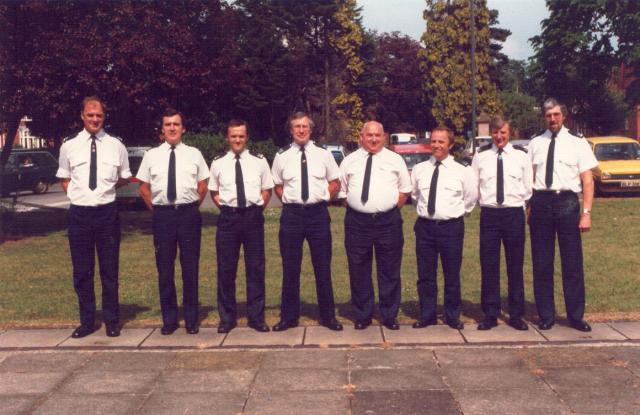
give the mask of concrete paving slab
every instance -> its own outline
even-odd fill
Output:
[[[635,340],[640,340],[640,322],[613,322],[608,324],[617,330],[630,339]]]
[[[103,351],[99,352],[93,352],[89,360],[82,366],[81,371],[88,372],[132,371],[159,371],[165,369],[175,357],[177,353],[171,352],[166,352],[160,353],[156,352],[136,351]]]
[[[257,392],[251,393],[244,412],[248,415],[297,415],[301,414],[310,415],[322,415],[345,414],[349,413],[349,402],[348,395],[343,391],[287,391],[283,392]]]
[[[169,415],[180,414],[199,415],[197,414],[208,415],[212,414],[221,415],[239,415],[242,411],[247,397],[247,393],[186,393],[182,394],[166,393],[158,393],[154,392],[150,396],[136,413],[142,415]]]
[[[42,394],[50,392],[61,382],[67,377],[67,373],[61,372],[37,373],[16,373],[14,372],[9,375],[4,373],[0,378],[0,395],[8,395],[12,396],[19,395]]]
[[[443,367],[469,367],[473,368],[484,367],[489,367],[504,368],[508,367],[515,368],[522,368],[526,367],[526,361],[523,359],[521,350],[501,349],[496,349],[482,350],[474,348],[472,349],[441,349],[435,350],[435,355],[438,363]]]
[[[442,369],[445,379],[446,384],[453,389],[486,389],[489,382],[492,388],[501,389],[523,389],[530,390],[547,388],[543,381],[530,372],[527,368],[501,367],[443,367]]]
[[[107,337],[103,328],[100,330],[83,338],[77,339],[69,338],[59,345],[65,347],[137,347],[142,343],[145,338],[149,336],[153,329],[122,329],[120,337]]]
[[[268,392],[287,391],[319,391],[344,390],[348,384],[348,375],[346,370],[324,369],[304,369],[296,368],[294,369],[280,369],[260,370],[257,375],[254,386],[255,390]]]
[[[561,397],[571,408],[575,413],[599,415],[604,414],[612,415],[617,414],[636,414],[640,413],[640,394],[636,388],[586,388],[573,389],[560,387],[556,390]]]
[[[200,328],[199,333],[195,335],[188,334],[184,329],[179,329],[171,335],[162,335],[159,329],[155,329],[151,335],[142,343],[141,347],[158,347],[195,348],[202,349],[220,346],[225,335],[217,333],[217,328]]]
[[[582,341],[605,341],[626,340],[626,338],[605,323],[591,323],[592,331],[590,332],[582,332],[565,325],[556,324],[551,330],[540,331],[541,334],[550,341],[569,341],[573,342]]]
[[[61,343],[71,335],[72,329],[15,329],[9,330],[0,335],[0,348],[27,348],[50,347],[55,347]]]
[[[350,378],[351,384],[355,391],[396,391],[445,389],[447,388],[439,372],[432,371],[419,368],[402,367],[395,369],[362,369],[352,370]]]
[[[523,359],[527,361],[530,367],[534,368],[559,367],[575,367],[584,366],[611,365],[615,357],[608,348],[600,348],[572,346],[570,347],[560,347],[536,349],[524,349],[519,352]]]
[[[531,327],[526,331],[522,331],[516,330],[506,324],[501,324],[489,330],[482,331],[477,329],[477,325],[469,325],[462,333],[468,343],[501,343],[524,342],[546,342],[547,340],[536,330]]]
[[[36,415],[44,414],[51,415],[86,414],[97,415],[111,415],[130,414],[140,405],[144,397],[139,395],[92,395],[80,397],[74,396],[53,394],[32,413]]]
[[[212,392],[243,392],[248,393],[251,384],[255,376],[255,371],[247,370],[222,370],[218,371],[167,371],[161,374],[157,381],[156,390],[160,392],[185,393]]]
[[[437,371],[438,369],[434,355],[432,350],[422,349],[406,349],[402,350],[394,349],[377,349],[375,350],[352,350],[349,352],[350,360],[350,367],[353,369],[389,369],[407,367],[418,367],[422,370],[429,371]]]
[[[232,330],[223,341],[222,346],[231,347],[252,346],[250,347],[273,346],[301,346],[304,335],[304,327],[298,327],[279,332],[275,332],[271,331],[266,333],[260,333],[250,328],[240,327]]]
[[[604,390],[614,390],[617,388],[622,388],[633,387],[640,388],[640,378],[633,375],[630,371],[623,367],[612,366],[569,367],[563,368],[546,368],[541,375],[553,388],[594,388],[598,387]]]
[[[98,394],[128,394],[148,393],[155,380],[160,375],[158,371],[133,372],[129,371],[106,371],[101,373],[93,372],[82,372],[73,374],[62,386],[57,392],[67,394],[93,395]]]
[[[550,389],[539,389],[532,393],[518,389],[465,389],[461,390],[454,390],[454,395],[459,403],[463,413],[466,415],[510,415],[514,414],[525,415],[557,415],[572,414],[569,409]]]
[[[62,372],[66,371],[70,372],[77,369],[91,357],[91,353],[53,352],[46,351],[42,352],[19,353],[8,357],[0,363],[0,372]]]
[[[383,327],[384,338],[386,342],[396,344],[448,344],[452,343],[459,344],[466,343],[459,330],[455,330],[445,325],[430,326],[422,329],[414,329],[409,325],[402,325],[399,330],[389,330]]]
[[[607,351],[612,354],[614,361],[611,363],[613,364],[625,367],[632,371],[638,376],[640,376],[640,347],[619,347],[615,348],[608,348]]]
[[[450,391],[440,390],[428,390],[424,391],[375,391],[355,392],[352,401],[352,415],[386,415],[390,414],[415,415],[426,415],[459,414],[461,413]]]
[[[346,370],[348,356],[346,351],[342,350],[330,350],[323,349],[319,350],[298,350],[294,353],[287,351],[281,351],[265,352],[261,365],[261,370],[282,369],[290,369],[294,368],[305,369],[327,369]]]
[[[169,365],[169,370],[205,370],[209,371],[224,370],[247,370],[256,371],[264,354],[260,352],[246,351],[221,351],[193,352],[178,353],[175,358]]]
[[[381,345],[383,342],[380,326],[372,325],[364,330],[356,330],[350,325],[346,325],[342,331],[333,331],[320,326],[307,327],[304,345],[311,345],[323,347],[334,346],[347,346],[370,345]]]
[[[39,395],[33,395],[31,396],[21,396],[17,397],[9,396],[0,396],[0,415],[15,415],[28,413],[28,409],[34,405],[37,400],[42,397]]]

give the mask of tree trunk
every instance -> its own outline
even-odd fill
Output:
[[[15,115],[8,117],[10,121],[8,122],[6,139],[2,149],[2,153],[0,155],[0,197],[2,196],[4,183],[3,182],[4,170],[12,150],[16,133],[17,133],[21,117],[22,116]],[[3,243],[5,239],[5,232],[9,225],[13,214],[12,209],[5,209],[4,207],[0,207],[0,243]]]

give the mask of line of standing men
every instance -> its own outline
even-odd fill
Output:
[[[470,168],[456,161],[448,154],[453,145],[453,132],[444,126],[432,130],[433,158],[416,166],[410,176],[402,157],[384,147],[386,134],[380,122],[366,122],[360,135],[361,148],[347,156],[339,168],[330,153],[310,140],[314,123],[305,113],[296,113],[288,120],[293,142],[276,155],[271,172],[264,156],[248,151],[248,124],[234,119],[227,127],[228,152],[215,158],[209,170],[199,150],[182,143],[184,116],[174,109],[162,114],[163,143],[145,154],[137,176],[141,183],[139,192],[153,215],[153,228],[164,336],[172,333],[179,327],[174,270],[178,248],[182,270],[185,329],[190,334],[199,333],[198,270],[202,221],[198,209],[208,191],[220,211],[217,234],[219,333],[230,332],[237,324],[235,283],[240,246],[244,247],[246,271],[248,325],[261,333],[271,330],[264,321],[265,293],[264,210],[273,190],[283,202],[279,238],[283,267],[281,319],[272,329],[279,332],[297,326],[300,313],[300,274],[304,239],[309,243],[314,271],[321,325],[335,331],[344,328],[336,319],[330,268],[332,245],[328,202],[338,196],[346,206],[345,238],[356,330],[366,329],[372,322],[375,298],[372,280],[372,261],[375,253],[381,321],[387,329],[397,330],[401,293],[400,271],[403,245],[401,208],[412,195],[419,215],[415,225],[420,315],[413,328],[423,328],[437,323],[437,264],[440,257],[444,276],[444,322],[454,329],[462,329],[460,277],[465,217],[479,200],[481,207],[480,241],[482,280],[482,307],[486,317],[477,328],[484,331],[496,326],[500,308],[499,269],[501,240],[505,247],[509,292],[509,325],[521,331],[529,328],[522,318],[524,311],[523,275],[525,208],[532,193],[530,217],[535,293],[541,329],[550,329],[555,321],[553,293],[553,258],[556,233],[559,239],[567,316],[572,327],[586,332],[591,328],[583,319],[585,297],[580,232],[589,230],[593,188],[590,170],[597,163],[586,142],[562,126],[567,109],[551,98],[543,106],[548,129],[530,142],[530,157],[524,149],[509,144],[510,121],[497,116],[490,125],[493,144],[480,149]],[[120,335],[118,307],[118,258],[120,229],[114,191],[131,176],[124,145],[102,130],[106,109],[99,97],[87,97],[82,104],[81,116],[85,129],[62,145],[58,175],[72,203],[69,212],[69,235],[75,287],[80,307],[80,325],[72,334],[75,339],[95,332],[94,255],[98,253],[103,291],[103,310],[107,336]],[[581,215],[577,194],[582,189],[584,195]]]

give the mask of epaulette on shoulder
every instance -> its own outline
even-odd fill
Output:
[[[71,135],[73,136],[68,136],[64,138],[63,139],[63,143],[67,142],[67,141],[71,140],[77,136],[78,135]]]
[[[567,132],[570,134],[579,138],[584,138],[584,135],[581,133],[577,131],[571,129]]]
[[[531,138],[534,138],[543,134],[546,132],[546,129],[543,129],[536,133],[531,136]]]
[[[118,136],[112,135],[112,137],[120,141],[121,142],[123,142],[123,139],[122,138]]]
[[[482,146],[478,149],[478,153],[480,153],[490,149],[492,146],[492,144],[489,144]]]
[[[455,161],[465,167],[471,166],[470,165],[466,160],[462,159],[454,158]]]
[[[217,160],[225,156],[226,154],[226,152],[223,152],[218,154],[213,157],[213,160]]]
[[[264,156],[263,154],[256,151],[252,149],[249,149],[249,153],[254,156],[261,159],[265,157]]]
[[[527,153],[528,153],[528,150],[524,147],[521,145],[515,144],[517,145],[513,145],[513,148],[524,152]]]
[[[289,144],[281,148],[278,152],[278,154],[282,154],[283,153],[291,148],[291,144]]]
[[[324,149],[326,149],[323,145],[317,142],[313,141],[313,145],[314,144],[318,147]]]

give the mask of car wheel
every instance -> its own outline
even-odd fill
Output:
[[[594,180],[594,195],[598,197],[602,197],[607,196],[603,193],[600,182],[596,180]]]
[[[46,181],[45,181],[41,179],[37,180],[33,188],[33,193],[36,194],[40,194],[44,193],[48,191],[49,185]]]

